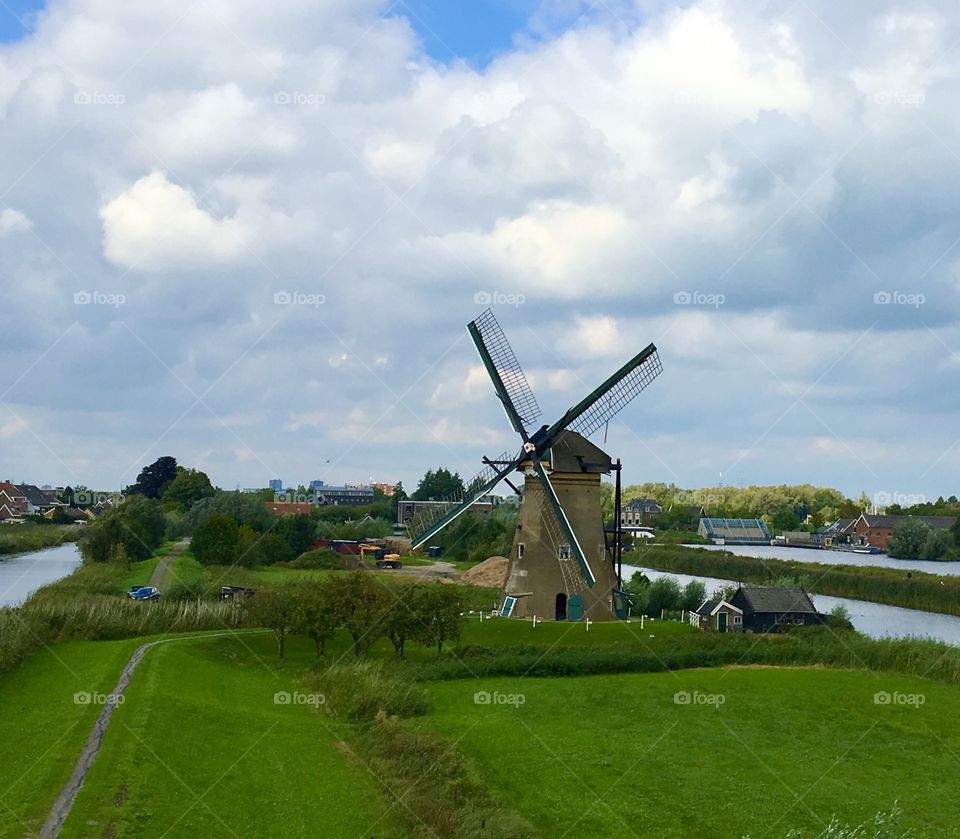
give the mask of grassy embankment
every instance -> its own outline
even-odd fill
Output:
[[[730,552],[671,546],[653,546],[648,549],[631,553],[628,563],[662,571],[740,581],[751,584],[768,585],[783,581],[803,587],[814,593],[870,601],[914,609],[960,615],[960,576],[940,576],[910,570],[870,566],[830,565],[808,562],[737,556]]]
[[[24,524],[22,525],[6,525],[0,528],[0,556],[29,552],[57,546],[67,542],[75,542],[79,537],[81,531],[78,527],[70,525],[42,525]]]

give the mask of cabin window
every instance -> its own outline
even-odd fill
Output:
[[[559,546],[558,554],[559,560],[567,560],[571,559],[571,545],[564,543]]]
[[[733,619],[735,625],[741,625],[742,623],[742,616],[738,615],[735,615]]]

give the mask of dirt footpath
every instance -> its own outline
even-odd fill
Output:
[[[169,553],[162,557],[155,568],[148,585],[156,587],[162,590],[167,582],[171,572],[170,566],[175,558],[183,554],[189,545],[189,539],[184,539],[173,546]]]

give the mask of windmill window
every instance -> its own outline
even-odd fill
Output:
[[[571,546],[568,544],[563,544],[559,546],[558,554],[559,560],[567,560],[571,559]]]
[[[510,596],[506,596],[500,611],[500,617],[509,617],[511,614],[516,603],[517,598]]]
[[[522,559],[524,557],[525,545],[524,543],[518,543],[517,553],[518,559]]]

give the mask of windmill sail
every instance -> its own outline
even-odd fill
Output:
[[[652,344],[632,359],[585,399],[569,410],[545,435],[549,438],[564,428],[588,437],[604,425],[636,397],[662,372],[662,364],[655,346]]]
[[[489,462],[479,473],[464,484],[464,490],[453,494],[437,502],[424,506],[409,523],[408,530],[413,548],[418,548],[448,524],[458,517],[481,498],[492,490],[503,478],[517,467],[519,460],[517,455],[505,451],[500,457]]]
[[[525,429],[531,427],[541,415],[541,410],[511,347],[491,310],[487,310],[467,326],[480,355],[494,384],[496,392],[515,430],[525,437]]]

